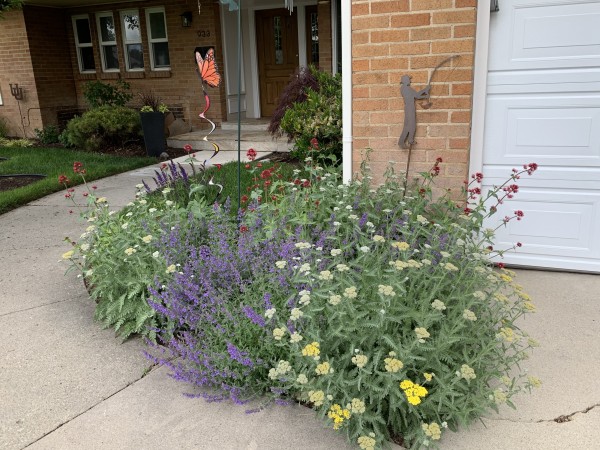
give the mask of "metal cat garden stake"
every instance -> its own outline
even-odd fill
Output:
[[[411,77],[405,74],[401,79],[401,94],[404,100],[404,124],[402,132],[398,142],[401,148],[407,149],[415,143],[416,123],[416,100],[429,99],[431,86],[427,85],[424,89],[417,91],[411,87]]]

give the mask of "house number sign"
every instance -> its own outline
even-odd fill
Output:
[[[197,36],[201,38],[208,37],[210,37],[210,31],[208,30],[200,30],[197,32]]]

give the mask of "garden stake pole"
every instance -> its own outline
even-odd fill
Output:
[[[410,161],[412,153],[413,143],[410,143],[408,149],[407,160],[405,172],[404,187],[404,195],[406,195],[406,193],[408,182],[409,171],[410,165]]]
[[[238,212],[241,207],[241,110],[241,59],[241,14],[242,0],[238,0],[237,26],[238,38],[237,42],[238,86],[237,98],[238,102],[238,136],[237,143],[238,161],[237,176],[238,198]]]

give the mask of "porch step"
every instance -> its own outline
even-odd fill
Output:
[[[237,130],[228,130],[218,129],[209,136],[210,141],[203,139],[206,135],[206,131],[196,131],[172,137],[167,139],[168,146],[174,148],[182,148],[188,144],[196,151],[209,150],[213,149],[211,142],[214,142],[220,147],[220,151],[237,151],[238,142],[237,139]],[[293,143],[288,143],[286,138],[273,139],[271,135],[265,131],[242,131],[241,136],[241,150],[244,154],[248,149],[252,148],[259,152],[290,152],[293,148]]]
[[[241,122],[241,131],[266,131],[270,120],[268,119],[243,119]],[[221,130],[237,131],[238,125],[237,121],[233,120],[235,121],[221,122]]]

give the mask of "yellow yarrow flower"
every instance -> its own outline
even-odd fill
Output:
[[[368,362],[368,358],[366,355],[360,354],[358,355],[357,355],[352,358],[352,362],[358,367],[360,368],[364,367],[367,363]]]
[[[172,264],[167,267],[166,272],[168,274],[174,273],[176,271],[176,267],[175,264]]]
[[[404,242],[394,242],[390,245],[400,251],[405,251],[409,249],[410,247],[410,245],[408,243]]]
[[[422,375],[424,375],[424,377],[428,382],[432,380],[432,379],[435,374],[433,373],[428,373],[426,372]]]
[[[357,440],[358,446],[359,444],[360,449],[365,450],[374,450],[376,443],[376,439],[375,441],[374,437],[368,436],[360,436]]]
[[[426,436],[430,437],[433,440],[439,440],[441,436],[441,429],[439,425],[437,423],[433,422],[434,423],[427,424],[423,423],[422,428]]]
[[[365,404],[363,401],[357,398],[353,398],[350,403],[351,404],[347,405],[347,409],[350,409],[353,414],[360,414],[364,413],[366,409]]]
[[[322,363],[317,365],[315,371],[317,375],[325,375],[329,373],[330,371],[330,365],[328,362],[324,362]]]
[[[386,371],[393,373],[397,373],[399,371],[403,368],[403,362],[393,357],[389,357],[384,359],[385,367]]]
[[[151,235],[147,235],[142,238],[142,241],[145,243],[149,243],[153,240],[153,236]]]
[[[322,405],[324,400],[325,396],[324,392],[320,390],[316,391],[309,391],[308,393],[309,397],[309,401],[313,403],[317,407]]]
[[[63,259],[68,260],[66,259],[71,259],[74,254],[74,251],[72,250],[65,252],[62,256]]]
[[[403,380],[400,384],[400,388],[403,389],[409,403],[416,406],[421,403],[421,398],[425,397],[428,393],[428,390],[422,386],[416,384],[409,380]]]
[[[126,255],[130,256],[135,253],[136,253],[136,250],[135,249],[130,247],[131,248],[128,248],[124,251]]]
[[[528,379],[529,383],[532,387],[537,388],[541,387],[542,383],[540,379],[534,376],[529,376]]]
[[[430,333],[424,328],[422,327],[418,327],[414,330],[420,342],[424,342],[424,339],[430,337]]]
[[[328,413],[328,417],[332,419],[334,423],[334,429],[337,430],[342,426],[343,422],[351,417],[351,412],[347,409],[343,409],[339,404],[335,404],[330,407],[330,409]]]
[[[476,375],[473,368],[472,368],[466,364],[462,364],[461,368],[459,373],[457,373],[460,377],[465,379],[465,380],[469,381],[476,378]]]
[[[285,328],[275,328],[272,333],[275,340],[281,340],[285,334],[286,331]]]
[[[320,350],[319,348],[320,346],[318,342],[312,342],[311,344],[307,344],[302,350],[302,355],[305,356],[309,356],[314,357],[319,355],[320,354]]]

